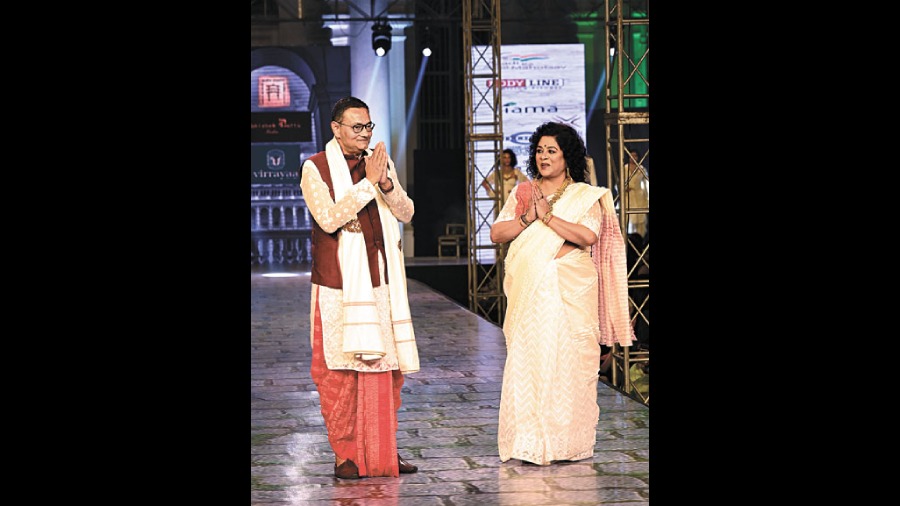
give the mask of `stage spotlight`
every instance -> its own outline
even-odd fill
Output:
[[[383,57],[391,48],[391,27],[385,22],[381,21],[377,21],[372,27],[373,32],[372,37],[372,41],[373,49],[377,56]]]
[[[426,57],[430,57],[432,53],[431,44],[432,46],[429,27],[425,26],[422,37],[423,41],[423,45],[422,54]]]

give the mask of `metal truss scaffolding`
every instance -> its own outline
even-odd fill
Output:
[[[643,326],[649,333],[649,174],[643,163],[649,153],[649,71],[649,1],[605,0],[606,49],[609,56],[606,60],[607,83],[604,119],[607,143],[607,175],[619,213],[619,220],[628,255],[628,283],[629,303],[632,325],[636,328]],[[626,394],[649,406],[649,382],[636,382],[635,374],[648,381],[649,375],[644,374],[642,367],[649,364],[649,345],[645,348],[639,343],[625,347],[615,345],[612,350],[612,383]],[[636,202],[631,191],[637,184],[646,185],[646,202]],[[644,148],[640,159],[629,161],[631,151],[640,147]],[[635,234],[635,222],[644,224]]]
[[[504,246],[490,242],[490,229],[503,204],[503,192],[497,192],[496,197],[481,197],[477,195],[481,183],[490,173],[495,177],[494,188],[502,188],[500,165],[503,135],[502,129],[501,86],[492,84],[501,82],[501,69],[500,0],[463,0],[463,51],[464,55],[467,171],[466,177],[467,206],[468,296],[470,310],[500,325],[505,313],[506,300],[502,293]]]

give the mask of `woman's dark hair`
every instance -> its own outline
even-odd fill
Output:
[[[508,154],[510,155],[511,165],[512,167],[516,167],[518,164],[517,157],[515,153],[512,149],[506,148],[508,149],[504,149],[502,153]]]
[[[351,108],[365,108],[368,112],[369,108],[365,102],[358,98],[352,96],[348,96],[338,100],[333,107],[331,115],[332,121],[340,122],[346,109]]]
[[[527,175],[532,179],[538,179],[540,175],[535,157],[537,144],[543,136],[554,137],[562,150],[569,173],[574,182],[585,182],[586,162],[586,150],[584,142],[576,130],[569,125],[555,122],[547,122],[537,128],[530,138],[529,157],[527,165]]]
[[[640,152],[635,148],[632,147],[625,150],[625,163],[629,165],[632,161],[632,154],[634,154],[634,162],[636,163],[640,162],[641,158]]]

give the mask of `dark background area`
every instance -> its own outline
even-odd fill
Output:
[[[414,152],[415,189],[410,194],[415,204],[415,212],[412,222],[415,235],[415,257],[438,257],[437,244],[438,236],[444,234],[446,223],[466,223],[467,217],[466,166],[465,149],[447,149],[419,149]]]

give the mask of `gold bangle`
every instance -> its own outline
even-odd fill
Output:
[[[549,225],[549,223],[552,219],[553,217],[552,210],[551,212],[547,212],[542,219],[542,221],[545,225]]]
[[[524,214],[519,216],[520,220],[520,223],[523,228],[528,228],[526,227],[530,224],[525,220],[525,216]]]

